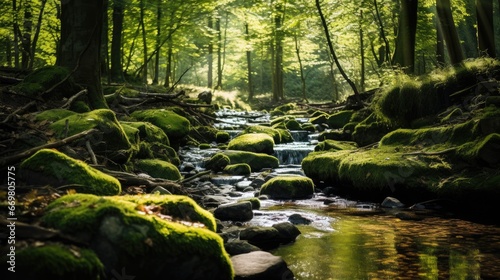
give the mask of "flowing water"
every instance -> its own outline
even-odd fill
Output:
[[[444,218],[430,215],[421,220],[402,220],[378,207],[378,202],[360,203],[336,197],[327,206],[319,197],[307,200],[287,201],[263,200],[261,210],[255,211],[254,218],[247,225],[271,225],[278,222],[287,221],[293,214],[298,214],[310,222],[297,226],[301,232],[294,243],[282,246],[272,251],[273,254],[283,257],[297,280],[362,279],[500,279],[500,226],[481,224],[454,218]],[[275,154],[280,160],[281,166],[274,172],[301,174],[300,162],[314,147],[315,139],[303,132],[294,132],[295,143],[275,145]],[[236,118],[229,121],[231,112],[225,111],[220,114],[227,122],[240,125],[247,123],[248,118]],[[243,178],[232,176],[228,178],[213,179],[215,185],[234,184]],[[206,157],[217,151],[200,151],[195,149],[191,152],[201,157]],[[253,113],[259,120],[268,120],[268,117]],[[230,133],[234,136],[240,132],[236,130]],[[244,196],[254,195],[249,193]]]

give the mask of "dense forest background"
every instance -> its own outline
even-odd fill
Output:
[[[74,12],[69,17],[83,17],[89,7],[93,12],[86,27],[65,29],[74,36],[81,36],[87,40],[100,30],[99,69],[103,83],[137,82],[146,85],[162,85],[168,88],[177,82],[219,90],[238,90],[250,99],[261,94],[268,94],[275,100],[293,98],[313,100],[341,100],[353,92],[363,92],[377,87],[395,73],[423,74],[445,65],[456,64],[468,58],[487,56],[495,57],[500,48],[500,0],[356,0],[325,0],[321,1],[291,0],[246,1],[238,0],[211,1],[205,0],[101,0],[84,1],[87,5],[70,0],[13,0],[0,2],[0,65],[25,70],[30,70],[53,64],[64,65],[66,49],[62,47],[61,38],[65,34],[62,17],[64,6]]]

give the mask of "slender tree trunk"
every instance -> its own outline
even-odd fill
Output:
[[[62,66],[74,71],[73,77],[77,83],[87,88],[89,104],[92,109],[103,108],[107,108],[101,86],[99,62],[100,56],[100,46],[103,12],[106,8],[103,0],[89,0],[85,1],[61,1],[61,52],[58,58],[58,65]]]
[[[40,11],[38,17],[37,24],[35,28],[35,33],[33,38],[32,43],[29,62],[28,69],[32,69],[34,64],[36,48],[41,28],[44,10],[47,0],[42,0],[41,2]]]
[[[385,61],[389,62],[390,60],[390,45],[385,33],[384,25],[382,21],[382,17],[380,12],[378,8],[377,0],[374,0],[374,6],[376,14],[377,21],[379,25],[380,29],[379,33],[384,42],[384,48],[379,49],[379,58],[380,60],[378,64],[379,68]]]
[[[327,41],[330,52],[330,54],[339,71],[344,79],[350,86],[353,91],[353,92],[357,97],[359,103],[360,103],[359,96],[359,92],[352,80],[349,78],[341,66],[333,47],[333,44],[331,40],[329,31],[327,23],[325,18],[321,9],[321,6],[319,0],[315,0],[317,9],[320,17]]]
[[[160,66],[159,68],[160,60],[160,51],[159,51],[161,47],[161,33],[162,9],[161,4],[162,6],[162,0],[157,0],[157,29],[156,44],[156,48],[157,50],[155,54],[155,66],[154,77],[152,83],[152,84],[156,85],[158,84],[159,76],[159,72]]]
[[[173,52],[172,48],[173,48],[172,44],[172,39],[169,39],[168,43],[167,58],[166,73],[164,85],[166,88],[170,88],[171,84],[171,81],[173,84],[172,65],[172,52]]]
[[[492,58],[496,57],[495,43],[495,39],[493,18],[493,0],[476,0],[477,27],[478,40],[478,44],[479,52]]]
[[[208,65],[207,80],[207,87],[211,89],[213,85],[213,39],[211,35],[210,40],[208,46],[208,55],[207,60]],[[213,34],[213,20],[212,15],[210,15],[208,21],[207,26],[210,31],[211,34]]]
[[[24,8],[23,34],[22,37],[22,68],[27,69],[30,63],[31,53],[32,53],[31,48],[31,38],[33,25],[32,18],[32,13],[31,0],[30,0],[25,3]]]
[[[396,43],[396,47],[392,63],[394,65],[398,65],[403,68],[406,73],[411,74],[415,72],[415,44],[416,32],[417,18],[418,0],[401,0],[400,13]]]
[[[222,76],[223,72],[222,63],[222,41],[221,26],[220,17],[217,17],[215,27],[216,27],[217,37],[217,82],[215,88],[218,89],[222,89]]]
[[[250,40],[249,27],[247,22],[245,22],[245,39],[247,46],[246,54],[247,64],[247,70],[248,90],[248,99],[249,101],[253,100],[254,94],[252,76],[252,70]]]
[[[307,103],[308,101],[308,100],[306,96],[306,83],[304,75],[302,60],[300,54],[300,48],[297,34],[294,34],[294,39],[295,47],[297,58],[299,65],[300,76],[301,82],[301,92],[303,100],[305,100]]]
[[[436,28],[436,60],[438,67],[441,67],[445,65],[445,61],[444,44],[444,40],[443,36],[442,31],[438,22],[437,18],[435,18]]]
[[[140,22],[142,34],[143,50],[142,80],[144,84],[148,84],[148,63],[147,42],[146,38],[145,19],[145,5],[144,1],[146,0],[141,0],[140,3]]]
[[[276,8],[274,20],[274,38],[275,56],[274,67],[273,94],[273,100],[276,101],[284,98],[283,79],[283,46],[284,34],[282,30],[282,25],[284,14],[283,7],[281,3],[276,3]]]
[[[113,0],[113,12],[112,16],[113,28],[112,32],[111,53],[111,61],[110,80],[113,82],[124,82],[122,59],[122,40],[123,24],[124,16],[125,0]]]
[[[14,65],[15,69],[20,67],[19,54],[19,39],[20,29],[19,24],[18,13],[17,0],[13,0],[12,2],[13,14],[14,18],[13,23],[13,30],[14,38],[13,42],[14,52]]]
[[[108,48],[109,44],[108,34],[109,30],[108,15],[107,10],[103,10],[103,25],[101,35],[101,49],[100,53],[101,57],[100,59],[101,75],[102,75],[107,77],[107,82],[109,85],[110,81],[109,68],[110,68],[109,61],[109,52]],[[107,8],[109,2],[108,0],[104,0],[104,4]]]
[[[461,63],[464,59],[464,57],[459,39],[457,30],[455,26],[451,10],[450,0],[437,0],[436,7],[437,12],[440,24],[443,32],[442,32],[447,48],[451,64],[454,65]]]
[[[363,15],[363,10],[361,10],[360,13],[359,33],[360,41],[360,60],[361,65],[360,74],[360,88],[361,92],[365,92],[365,63],[364,44],[364,36],[362,27]]]

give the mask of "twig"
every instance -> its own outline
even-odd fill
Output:
[[[99,131],[96,129],[90,129],[71,136],[55,142],[46,144],[36,147],[27,150],[17,154],[0,159],[0,166],[4,166],[18,161],[21,159],[28,157],[40,150],[48,148],[53,148],[63,146],[81,138],[87,137],[92,134]]]
[[[70,107],[70,106],[76,99],[82,95],[89,93],[87,89],[84,89],[74,95],[70,98],[68,100],[65,104],[61,106],[62,109],[66,109]]]
[[[206,171],[200,172],[192,176],[179,181],[178,182],[182,184],[183,184],[190,181],[194,179],[205,175],[208,175],[212,172],[210,170]]]
[[[24,106],[16,110],[12,113],[7,116],[2,122],[2,123],[6,123],[9,122],[12,117],[17,114],[26,110],[30,107],[36,104],[36,102],[34,101],[32,101],[30,102]]]
[[[90,143],[90,142],[88,139],[85,144],[87,149],[89,153],[93,164],[97,165],[97,160],[95,154],[92,149]]]

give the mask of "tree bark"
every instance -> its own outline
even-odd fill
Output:
[[[159,72],[160,56],[161,40],[161,36],[162,6],[162,0],[157,0],[157,24],[156,45],[156,49],[159,51],[156,51],[155,56],[155,68],[154,75],[152,83],[153,85],[157,85],[159,81]]]
[[[32,41],[30,56],[30,60],[29,62],[28,69],[32,69],[33,67],[37,42],[38,42],[39,35],[41,28],[44,10],[47,0],[42,0],[41,3],[40,11],[38,17],[37,23],[33,40]]]
[[[307,103],[308,101],[306,95],[306,83],[303,68],[302,60],[300,54],[300,49],[299,45],[298,38],[297,34],[294,34],[294,39],[295,47],[297,58],[299,65],[300,76],[301,84],[301,92],[303,100],[305,100]]]
[[[393,58],[392,65],[398,65],[403,68],[405,73],[412,74],[415,70],[415,43],[417,19],[418,0],[402,0],[401,2],[397,36],[395,52]]]
[[[22,50],[21,61],[22,65],[21,65],[23,69],[27,69],[30,63],[31,55],[32,52],[31,47],[31,39],[33,23],[32,20],[32,15],[31,0],[25,3],[24,10],[23,32],[22,37]]]
[[[87,88],[88,93],[89,104],[92,109],[103,108],[108,108],[102,92],[100,76],[100,46],[103,10],[105,9],[103,0],[89,0],[85,1],[70,0],[61,2],[61,51],[58,60],[58,65],[62,66],[74,71],[73,75],[76,82]]]
[[[145,17],[145,5],[144,1],[146,0],[141,0],[140,3],[140,24],[142,33],[143,51],[143,56],[142,75],[142,79],[143,83],[147,85],[148,83],[148,62],[147,43],[146,36],[145,21],[144,23]]]
[[[124,82],[122,59],[122,36],[124,16],[125,0],[113,0],[113,10],[112,19],[113,25],[111,47],[111,61],[110,80],[113,82]]]
[[[210,40],[208,44],[208,53],[207,62],[208,66],[207,77],[207,87],[212,90],[213,82],[213,39],[211,35],[209,40]],[[207,27],[208,27],[210,33],[213,34],[213,19],[211,14],[208,19]]]
[[[495,37],[493,25],[493,0],[476,0],[477,27],[478,41],[478,45],[479,51],[481,55],[483,54],[493,58],[497,57],[496,56],[495,43]]]
[[[282,30],[282,24],[284,16],[284,12],[283,7],[281,3],[275,3],[274,29],[274,45],[274,59],[273,92],[273,100],[277,101],[284,98],[283,79],[283,47],[284,33]]]
[[[436,7],[437,12],[444,39],[446,43],[451,65],[456,65],[460,63],[464,60],[464,54],[463,54],[457,30],[455,26],[451,10],[450,0],[437,0]]]
[[[250,101],[253,99],[254,95],[253,86],[252,75],[251,50],[249,44],[250,42],[249,27],[247,22],[245,22],[245,38],[247,45],[246,55],[247,65],[247,70],[248,90],[248,100]]]

